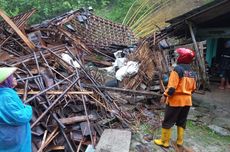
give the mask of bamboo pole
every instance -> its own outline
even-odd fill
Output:
[[[94,93],[91,91],[69,91],[65,94],[68,95],[76,95],[83,94],[87,95],[92,94]],[[22,95],[26,93],[30,95],[42,94],[41,93],[41,91],[32,91],[26,92],[26,90],[20,90],[16,92],[20,95]],[[58,95],[63,93],[63,91],[55,90],[51,91],[44,92],[47,94],[54,95]]]
[[[81,95],[82,100],[85,113],[88,126],[89,130],[90,138],[91,138],[91,142],[94,148],[95,145],[93,141],[92,131],[91,130],[91,126],[88,113],[86,105],[86,99],[87,99],[85,95]],[[83,89],[83,88],[81,84],[80,80],[77,81],[79,86],[82,91]],[[80,77],[78,70],[76,70],[77,76]]]
[[[153,24],[154,26],[153,22],[155,22],[154,16],[147,16],[143,21],[143,23],[141,23],[137,26],[134,28],[133,29],[134,32],[137,32],[139,30],[140,31],[146,28],[147,27],[148,28],[152,26]]]
[[[149,0],[144,0],[143,2],[136,10],[127,22],[127,26],[130,26],[133,21],[135,18],[137,14],[138,14],[142,7],[146,5]]]
[[[157,9],[159,7],[155,8],[153,8],[157,6],[155,6],[159,1],[160,0],[156,1],[155,3],[151,4],[152,6],[144,13],[143,13],[141,17],[139,18],[138,19],[131,27],[131,29],[140,24],[140,22],[145,23],[141,21],[145,20],[147,18],[148,18],[149,15],[150,17],[150,13],[151,13]],[[149,13],[146,14],[147,11]],[[152,14],[151,15],[152,17]]]
[[[136,23],[131,26],[131,29],[135,29],[141,26],[145,25],[145,24],[150,22],[151,24],[151,20],[155,20],[154,18],[154,14],[158,11],[160,10],[158,9],[165,7],[166,5],[169,1],[170,0],[166,1],[162,4],[161,4],[152,10],[147,14],[141,18],[138,19]],[[156,5],[158,3],[154,3],[154,5],[152,7]]]
[[[124,25],[126,22],[127,17],[130,12],[132,9],[134,5],[135,4],[139,1],[138,0],[134,0],[136,1],[134,2],[133,3],[126,14],[125,18],[123,20],[122,24]]]
[[[43,150],[47,145],[48,147],[48,145],[59,133],[58,128],[57,126],[47,138],[44,144]],[[58,131],[58,132],[57,133],[57,131]]]
[[[44,134],[41,145],[38,151],[38,152],[42,152],[44,148],[45,144],[45,142],[47,134],[47,130],[45,130]]]
[[[161,9],[165,8],[170,1],[168,0],[164,2],[158,5],[157,4],[157,8],[155,5],[156,5],[158,1],[153,4],[152,4],[151,8],[155,8],[154,9],[150,9],[143,14],[132,26],[131,24],[131,28],[138,38],[139,37],[144,37],[150,34],[155,31],[156,31],[156,25],[152,23],[156,21],[155,20],[154,15]]]

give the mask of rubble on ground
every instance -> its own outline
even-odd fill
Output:
[[[31,124],[33,138],[33,151],[52,151],[56,150],[75,151],[85,151],[88,145],[96,145],[104,129],[113,128],[128,128],[132,130],[141,122],[148,122],[155,126],[159,126],[160,121],[158,116],[150,112],[150,108],[157,109],[162,108],[157,104],[149,106],[139,101],[150,99],[158,101],[164,88],[161,78],[161,74],[168,70],[166,63],[162,63],[164,55],[158,46],[158,42],[164,38],[164,35],[156,34],[143,40],[137,40],[130,29],[124,25],[117,24],[94,15],[88,10],[81,9],[69,12],[62,15],[33,26],[28,26],[27,21],[36,10],[32,10],[12,18],[11,19],[0,11],[3,19],[0,23],[0,66],[14,66],[18,67],[16,74],[18,82],[17,90],[21,98],[25,104],[30,104],[33,108],[33,116]],[[122,78],[117,81],[115,72],[124,67],[128,73],[122,74]],[[105,86],[109,79],[111,81],[115,80],[116,87],[112,86]],[[118,66],[115,59],[124,58],[127,60]],[[114,70],[111,75],[104,69],[109,67]],[[114,53],[121,51],[122,55],[115,58]],[[129,69],[131,65],[135,68],[134,72]]]

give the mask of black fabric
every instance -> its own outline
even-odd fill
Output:
[[[174,93],[176,89],[172,87],[170,87],[167,93],[169,96],[172,96]]]
[[[222,54],[221,59],[221,64],[220,65],[222,70],[230,70],[230,49],[225,49]]]
[[[225,55],[230,56],[230,48],[226,48],[223,52],[222,55]]]
[[[183,76],[184,70],[182,66],[178,65],[174,68],[174,72],[175,70],[179,76],[179,78],[182,78]]]
[[[230,70],[224,70],[223,73],[223,78],[225,78],[225,80],[230,81]]]
[[[179,126],[185,129],[186,125],[187,117],[189,112],[190,106],[180,107],[171,107],[167,105],[166,107],[164,119],[162,124],[162,128],[168,129],[172,127],[175,123],[178,127]]]
[[[195,78],[196,77],[196,73],[193,71],[192,70],[191,66],[188,64],[178,64],[174,69],[174,71],[178,73],[179,77],[179,78],[186,77]]]

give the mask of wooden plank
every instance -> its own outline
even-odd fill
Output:
[[[39,148],[38,152],[42,152],[44,147],[45,142],[47,134],[47,130],[45,130],[44,134],[40,148]]]
[[[0,8],[0,14],[2,17],[13,29],[22,39],[27,45],[30,49],[35,50],[35,46],[34,45],[22,32],[15,24],[6,14],[5,16],[5,14]]]
[[[131,139],[131,133],[130,131],[114,129],[105,129],[103,133],[97,146],[96,147],[96,151],[94,152],[129,152],[130,145]]]

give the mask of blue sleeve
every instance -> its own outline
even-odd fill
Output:
[[[1,108],[0,117],[4,123],[11,125],[16,125],[16,126],[20,125],[24,125],[24,124],[29,122],[31,120],[32,116],[32,107],[28,105],[24,105],[20,99],[20,98],[12,96],[6,96],[0,99],[5,101],[1,101],[0,108]]]
[[[174,69],[175,73],[176,71],[180,79],[181,78],[183,77],[184,69],[180,66],[177,65]]]

